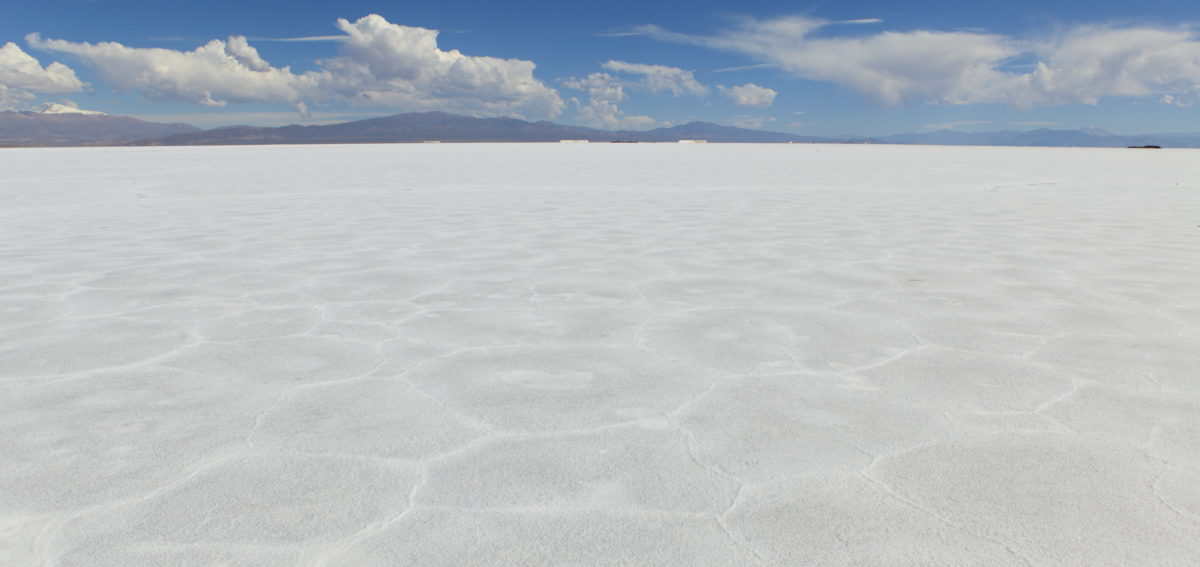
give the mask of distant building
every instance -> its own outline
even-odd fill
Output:
[[[565,140],[560,140],[559,143],[589,143],[589,140],[583,139],[563,139]]]
[[[439,140],[426,140],[428,141],[423,141],[424,144],[439,144],[442,142]]]
[[[683,144],[704,144],[709,142],[707,140],[697,139],[682,139],[677,142]]]

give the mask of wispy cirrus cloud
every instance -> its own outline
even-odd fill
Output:
[[[347,40],[347,36],[343,35],[318,35],[316,36],[310,36],[288,37],[278,38],[254,37],[248,38],[253,41],[264,42],[282,42],[286,43],[305,42],[342,42]]]
[[[758,63],[760,64],[755,64],[722,68],[713,70],[708,72],[715,73],[722,73],[742,71],[778,67],[778,64],[772,63]]]
[[[710,89],[697,81],[693,71],[664,65],[632,63],[614,60],[610,60],[602,64],[602,68],[615,73],[638,76],[640,80],[634,81],[633,86],[644,89],[656,94],[664,93],[676,97],[686,95],[702,96],[708,94]]]
[[[836,21],[832,22],[833,24],[850,25],[865,25],[880,24],[885,22],[885,20],[878,18],[862,18],[860,19],[853,19]]]

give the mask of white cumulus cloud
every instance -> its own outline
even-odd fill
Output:
[[[1005,103],[1021,108],[1072,103],[1096,104],[1105,97],[1157,97],[1172,104],[1190,104],[1200,99],[1200,38],[1194,30],[1147,27],[1080,27],[1047,39],[1033,40],[995,34],[955,31],[888,31],[862,36],[831,36],[833,22],[798,15],[766,20],[744,19],[733,27],[710,35],[679,34],[656,26],[640,26],[635,32],[663,41],[692,44],[746,55],[762,64],[772,65],[795,77],[831,83],[854,89],[881,103],[891,105],[915,102],[952,104]],[[1017,70],[1010,64],[1015,60],[1033,60],[1032,70]]]
[[[19,108],[25,106],[40,94],[61,94],[80,91],[84,86],[72,69],[58,62],[53,62],[44,67],[33,57],[25,52],[16,44],[9,42],[0,47],[0,110]]]
[[[295,75],[287,67],[275,68],[266,63],[244,38],[234,36],[227,41],[213,40],[191,52],[159,48],[131,48],[115,42],[79,43],[56,39],[43,39],[37,34],[31,34],[26,38],[30,45],[36,48],[74,55],[97,71],[104,82],[121,92],[140,91],[147,100],[159,102],[180,101],[220,107],[232,102],[284,102],[295,103],[312,94],[317,82],[312,75]]]
[[[289,67],[272,67],[242,35],[209,42],[193,51],[128,47],[115,42],[81,43],[30,35],[26,38],[32,47],[71,54],[97,70],[104,82],[121,91],[139,91],[149,101],[182,101],[214,106],[243,102],[290,103],[304,113],[307,104],[343,100],[358,105],[379,106],[408,110],[445,110],[478,115],[511,115],[532,118],[551,118],[560,113],[564,104],[557,92],[534,77],[535,63],[525,60],[465,55],[457,50],[441,50],[437,44],[437,30],[394,24],[377,15],[369,15],[352,22],[341,18],[335,23],[342,32],[337,56],[317,61],[317,70],[294,74]]]
[[[994,68],[997,63],[1018,54],[1019,50],[1005,38],[999,36],[958,32],[885,32],[873,35],[849,37],[811,37],[812,33],[827,26],[829,21],[793,16],[769,20],[744,20],[736,27],[712,36],[699,36],[669,32],[655,26],[642,26],[640,32],[664,41],[681,42],[745,54],[800,78],[834,83],[855,89],[884,104],[898,104],[915,100],[960,101],[983,84],[991,84],[1003,79],[1004,75]]]
[[[564,104],[557,92],[534,77],[535,63],[525,60],[465,55],[457,50],[444,51],[437,46],[437,30],[394,24],[377,15],[369,15],[356,21],[338,20],[337,27],[346,34],[339,56],[321,61],[324,72],[321,83],[324,89],[359,103],[414,108],[450,110],[476,114],[511,115],[535,118],[557,117]]]
[[[777,95],[777,91],[773,89],[759,86],[753,83],[748,83],[744,85],[729,87],[722,85],[719,88],[723,94],[732,99],[734,103],[741,106],[766,108],[772,105]]]
[[[611,74],[597,72],[582,78],[571,78],[560,81],[565,88],[582,91],[589,95],[586,103],[577,99],[573,99],[577,108],[576,117],[580,122],[594,127],[612,130],[621,129],[636,129],[656,124],[656,120],[649,116],[625,114],[619,107],[619,103],[627,98],[622,81]]]
[[[660,123],[654,118],[642,115],[628,115],[619,108],[619,103],[627,99],[629,89],[676,97],[688,95],[705,97],[711,90],[695,79],[693,71],[664,65],[636,63],[614,60],[608,60],[600,66],[608,72],[597,72],[582,78],[569,78],[561,80],[560,84],[567,89],[583,91],[588,94],[587,102],[573,99],[577,109],[576,118],[581,122],[598,128],[615,129],[634,129],[650,127]]]
[[[1200,95],[1200,40],[1194,31],[1162,29],[1143,27],[1132,28],[1082,27],[1033,48],[1040,59],[1031,73],[1019,76],[1012,94],[1019,106],[1079,102],[1096,105],[1103,97],[1144,97],[1157,95],[1167,102],[1186,106],[1195,103]]]

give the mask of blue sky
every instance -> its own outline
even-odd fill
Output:
[[[1194,1],[992,2],[935,1],[903,3],[875,1],[808,3],[780,2],[459,2],[455,3],[258,1],[186,3],[145,0],[43,0],[7,3],[0,24],[0,108],[19,109],[50,101],[69,101],[85,109],[200,125],[318,123],[419,110],[439,110],[484,116],[507,115],[608,128],[649,128],[698,120],[814,135],[869,135],[950,127],[965,130],[1101,127],[1120,133],[1200,130],[1200,8]]]

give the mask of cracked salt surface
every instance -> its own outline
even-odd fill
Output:
[[[7,150],[0,161],[0,566],[739,565],[1200,565],[1200,163],[1190,151],[735,145],[598,145],[591,144]]]

